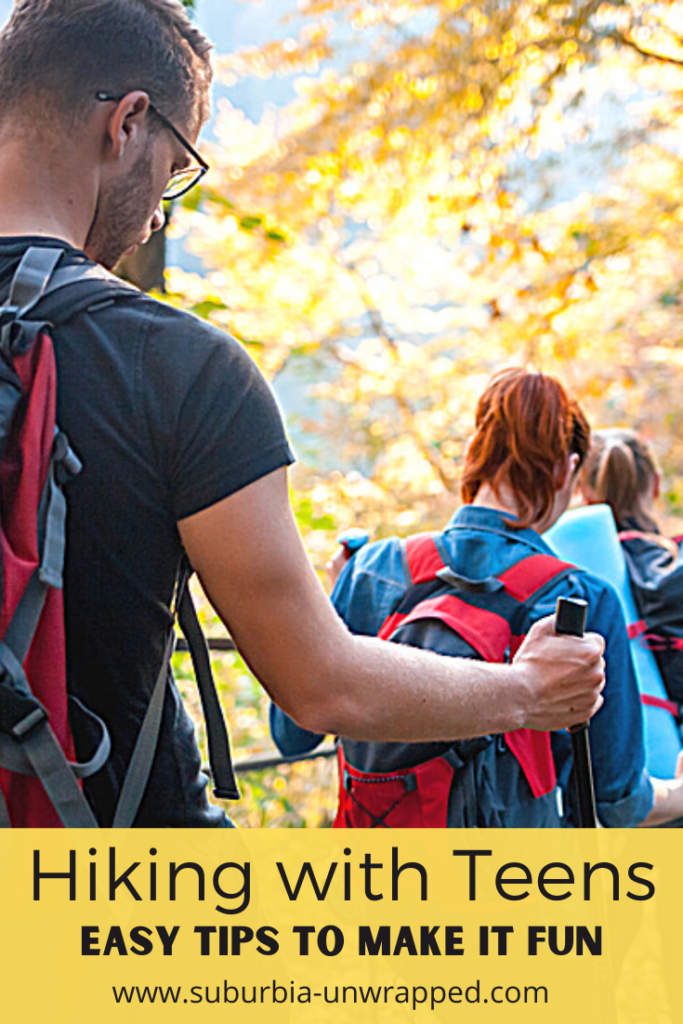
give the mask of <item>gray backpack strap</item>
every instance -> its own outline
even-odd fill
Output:
[[[175,633],[172,629],[164,654],[161,665],[144,719],[140,729],[126,774],[112,824],[112,828],[128,828],[133,826],[148,783],[160,733],[164,702],[170,662],[175,646]]]
[[[0,829],[11,828],[11,822],[7,805],[1,789],[0,791]]]
[[[17,311],[17,317],[26,316],[45,293],[53,277],[54,272],[64,252],[61,248],[30,247],[24,253],[13,279],[8,299],[7,306]]]
[[[30,338],[45,325],[64,323],[78,312],[120,300],[143,296],[139,289],[122,281],[113,274],[81,257],[75,256],[75,262],[63,267],[58,264],[67,251],[61,248],[33,246],[26,250],[15,273],[7,300],[0,310],[1,342],[3,350],[9,353],[14,335],[12,324],[17,319],[31,326]]]
[[[107,761],[111,751],[111,742],[104,722],[96,715],[90,711],[75,698],[70,696],[69,701],[77,706],[80,714],[88,719],[91,726],[100,731],[96,748],[88,760],[77,762],[68,761],[69,768],[75,777],[82,780],[90,777],[100,770]],[[20,742],[0,733],[0,766],[16,773],[27,775],[36,775],[35,769],[26,755]]]
[[[62,750],[50,726],[45,710],[31,692],[22,664],[7,643],[0,644],[0,664],[4,672],[3,717],[4,732],[9,736],[8,744],[13,742],[20,748],[21,754],[29,763],[33,773],[39,778],[65,827],[97,827],[97,822]],[[26,619],[31,619],[43,609],[44,597],[37,587],[27,600],[25,593],[20,603],[24,606]]]
[[[65,827],[70,828],[98,828],[98,823],[80,787],[75,775],[46,719],[29,732],[22,742],[22,748]]]

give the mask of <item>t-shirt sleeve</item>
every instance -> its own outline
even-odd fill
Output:
[[[238,342],[197,318],[158,306],[144,349],[143,375],[149,386],[143,386],[149,431],[170,492],[170,504],[178,521],[224,499],[266,475],[295,461],[274,394],[253,361]]]

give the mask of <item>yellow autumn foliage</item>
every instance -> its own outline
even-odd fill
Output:
[[[341,527],[365,525],[375,537],[439,526],[459,499],[458,473],[477,397],[492,370],[519,363],[558,374],[584,405],[595,425],[630,424],[655,443],[666,473],[666,515],[681,513],[683,454],[683,160],[681,124],[683,88],[683,4],[627,0],[519,0],[302,0],[274,43],[221,57],[220,73],[227,84],[251,77],[286,76],[295,81],[295,100],[253,122],[224,99],[219,108],[212,165],[203,193],[174,218],[174,227],[207,268],[203,275],[169,272],[172,300],[193,308],[242,339],[271,380],[308,360],[311,410],[298,426],[321,453],[295,470],[293,499],[311,556],[321,570]],[[319,822],[321,790],[314,782],[305,817]],[[282,801],[283,791],[271,784],[262,800]],[[265,809],[264,823],[278,817]]]

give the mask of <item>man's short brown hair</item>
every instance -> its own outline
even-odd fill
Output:
[[[178,118],[187,123],[196,116],[202,122],[207,115],[208,89],[211,79],[210,42],[191,22],[180,0],[16,0],[12,15],[0,36],[0,118],[38,98],[50,110],[77,118],[100,90],[117,96],[138,88],[147,92],[153,102],[166,116]]]

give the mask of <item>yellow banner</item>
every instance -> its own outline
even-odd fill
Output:
[[[31,831],[3,833],[0,866],[0,952],[3,1020],[84,1024],[160,1019],[267,1022],[458,1021],[621,1022],[634,1024],[683,1020],[680,980],[681,848],[676,831],[296,831]]]

